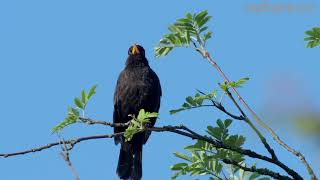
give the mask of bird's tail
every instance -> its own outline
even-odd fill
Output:
[[[131,177],[132,180],[140,180],[142,176],[142,146],[141,144],[141,148],[140,148],[134,152],[133,157],[133,163]]]
[[[132,159],[133,159],[132,154],[131,145],[128,143],[121,143],[121,145],[118,162],[117,168],[116,172],[120,179],[127,179],[130,177],[131,173]]]
[[[128,143],[122,143],[121,145],[118,163],[116,172],[120,179],[140,180],[142,176],[142,145],[138,147],[132,147],[132,145]]]

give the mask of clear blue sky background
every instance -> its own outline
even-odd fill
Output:
[[[136,42],[144,46],[151,65],[161,79],[163,95],[159,119],[157,125],[176,124],[183,123],[203,133],[207,124],[215,124],[216,118],[226,118],[216,110],[201,109],[170,116],[168,111],[181,105],[186,96],[194,94],[196,88],[206,91],[216,89],[221,79],[214,69],[196,53],[189,49],[178,49],[168,56],[159,60],[154,59],[153,48],[163,34],[167,32],[167,26],[186,13],[207,9],[214,18],[209,24],[213,32],[213,38],[209,43],[208,48],[221,66],[232,79],[248,76],[252,78],[246,87],[240,90],[245,98],[288,143],[305,154],[316,172],[320,177],[320,163],[319,144],[307,137],[297,136],[295,131],[288,127],[291,121],[279,124],[268,118],[267,104],[276,92],[278,99],[271,100],[282,103],[281,97],[285,96],[293,102],[298,97],[314,107],[319,107],[319,48],[311,49],[305,48],[304,31],[319,24],[320,10],[320,2],[315,0],[295,1],[284,0],[278,1],[262,1],[269,4],[290,3],[296,5],[315,4],[314,12],[272,13],[249,13],[245,11],[246,3],[261,1],[217,1],[213,0],[191,1],[168,0],[156,1],[141,0],[131,1],[107,1],[59,0],[51,1],[33,0],[23,1],[0,1],[0,91],[1,97],[0,110],[1,114],[0,137],[0,153],[17,151],[56,141],[57,137],[50,133],[51,128],[65,118],[67,106],[73,104],[73,98],[78,95],[82,89],[88,89],[94,84],[98,84],[97,93],[88,106],[87,115],[93,118],[111,121],[112,117],[114,88],[119,72],[123,69],[129,46]],[[73,175],[59,154],[60,148],[56,147],[42,152],[4,159],[0,159],[0,179],[7,180],[29,179],[38,180],[74,179]],[[71,159],[81,180],[104,179],[116,179],[115,171],[118,158],[118,147],[109,139],[80,143],[71,151]],[[184,148],[191,140],[171,134],[153,133],[144,149],[143,165],[144,179],[169,179],[172,173],[168,167],[179,161],[171,154]],[[111,133],[113,129],[96,126],[74,125],[65,129],[62,134],[65,138]],[[245,147],[254,148],[259,152],[266,153],[251,130],[240,122],[232,125],[232,132],[243,134],[249,137]],[[282,160],[308,179],[305,169],[297,159],[268,139]],[[277,91],[276,82],[285,84],[289,79],[293,79],[295,86],[287,91]],[[299,89],[297,94],[289,93]],[[266,165],[258,161],[258,166]],[[187,176],[180,179],[192,179]],[[317,112],[320,108],[312,110]],[[229,109],[236,112],[234,108]]]

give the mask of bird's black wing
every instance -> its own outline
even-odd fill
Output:
[[[123,97],[121,97],[123,93],[123,88],[128,80],[127,76],[125,71],[122,71],[119,76],[117,82],[114,94],[114,104],[113,119],[113,123],[126,123],[125,120],[127,119],[123,119],[122,116],[121,103],[121,99],[123,99]],[[114,127],[114,133],[117,133],[125,131],[125,128],[119,127]],[[114,138],[115,144],[117,144],[123,140],[123,136],[117,136]]]
[[[162,96],[162,91],[160,81],[156,73],[151,69],[150,68],[149,75],[150,77],[148,78],[152,81],[150,83],[149,97],[146,103],[147,104],[143,104],[144,108],[146,111],[151,112],[159,112],[161,96]],[[149,123],[148,127],[153,127],[155,124],[157,118],[151,118],[150,121],[150,125]],[[149,131],[145,133],[145,135],[143,143],[146,143],[151,133],[151,131]]]
[[[137,116],[137,114],[141,108],[143,108],[142,104],[146,103],[148,98],[146,97],[149,93],[147,91],[144,87],[143,81],[141,81],[141,76],[140,78],[136,77],[135,72],[129,69],[124,69],[120,74],[117,82],[116,89],[114,95],[114,104],[113,123],[125,123],[133,119],[128,115],[133,115]],[[114,127],[114,133],[124,132],[126,128],[124,127]],[[114,138],[117,145],[120,142],[124,142],[123,136],[118,136]]]

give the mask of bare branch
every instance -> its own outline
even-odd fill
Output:
[[[32,153],[40,151],[51,148],[52,147],[59,145],[63,144],[62,143],[61,141],[52,143],[42,146],[41,146],[37,148],[29,149],[24,151],[12,153],[2,154],[0,154],[0,157],[8,157],[13,156],[22,155],[30,153]],[[124,133],[117,133],[119,134],[101,135],[92,136],[82,137],[65,141],[65,144],[67,144],[71,146],[68,150],[72,149],[76,144],[81,142],[84,141],[96,139],[112,138],[115,136],[123,134]]]
[[[65,142],[64,139],[60,140],[61,142],[62,140],[63,145],[61,145],[62,150],[61,155],[67,163],[67,164],[71,170],[74,175],[76,180],[79,180],[79,177],[72,164],[70,159],[69,150],[67,147],[66,143]]]
[[[236,101],[233,96],[229,91],[230,90],[226,90],[226,92],[228,96],[236,106],[241,113],[244,118],[245,116],[245,121],[255,132],[257,134],[261,141],[264,145],[268,152],[269,152],[273,159],[278,160],[278,159],[274,151],[268,143],[265,138],[261,133],[253,124],[248,117],[244,112]]]

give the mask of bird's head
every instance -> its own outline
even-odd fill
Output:
[[[131,56],[138,56],[145,57],[145,51],[143,47],[137,44],[135,44],[131,46],[128,51],[128,55]]]

